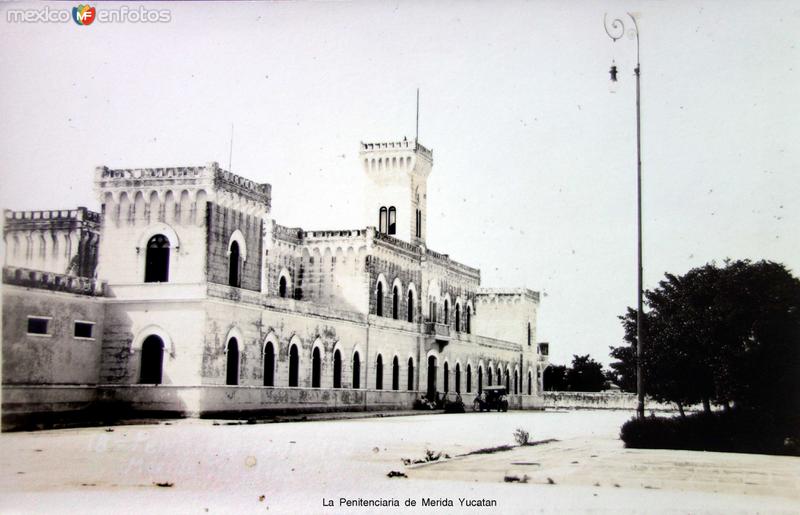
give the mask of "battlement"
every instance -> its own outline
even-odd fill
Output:
[[[76,209],[54,210],[34,210],[22,211],[4,210],[4,228],[5,232],[12,230],[44,230],[67,229],[80,225],[85,225],[93,229],[98,229],[100,222],[100,214],[89,210],[85,207],[80,207]]]
[[[405,139],[401,141],[377,142],[361,142],[360,153],[361,157],[366,157],[372,154],[391,152],[408,151],[412,152],[424,157],[432,163],[433,157],[433,152],[424,146],[416,140],[409,140]]]
[[[476,293],[477,294],[479,301],[481,296],[488,298],[495,297],[515,297],[526,298],[538,303],[540,299],[540,293],[526,288],[479,288]]]
[[[3,284],[19,286],[30,288],[93,296],[103,296],[102,283],[92,278],[74,276],[11,266],[3,266]]]
[[[175,185],[203,187],[230,192],[252,201],[269,206],[271,199],[271,185],[267,183],[259,183],[220,168],[218,162],[212,162],[204,166],[173,167],[157,168],[135,168],[113,169],[103,166],[96,168],[96,182],[99,188],[125,188],[149,186],[162,187]]]

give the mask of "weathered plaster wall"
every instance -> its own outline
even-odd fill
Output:
[[[238,230],[244,237],[245,245],[239,248],[243,256],[246,250],[246,259],[242,259],[240,288],[256,291],[261,291],[261,261],[262,220],[258,217],[232,208],[222,207],[209,201],[207,215],[207,281],[229,285],[229,272],[231,264],[229,250],[233,233]]]
[[[98,382],[101,340],[104,329],[103,306],[100,299],[94,297],[26,288],[4,284],[2,288],[3,324],[2,332],[3,372],[3,384],[94,384]],[[27,334],[27,316],[51,317],[47,335]],[[75,338],[74,333],[75,320],[94,323],[92,338]]]

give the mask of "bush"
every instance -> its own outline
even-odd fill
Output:
[[[521,428],[517,428],[513,434],[514,438],[518,445],[523,446],[528,445],[530,438],[530,433]]]
[[[794,437],[786,434],[769,418],[755,412],[742,410],[729,410],[731,411],[692,414],[686,417],[632,419],[622,426],[620,436],[627,448],[648,448],[771,454],[800,455]]]

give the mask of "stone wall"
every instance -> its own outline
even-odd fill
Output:
[[[615,391],[615,392],[549,392],[542,392],[542,407],[554,409],[609,409],[636,410],[638,401],[636,394]],[[663,404],[648,399],[645,404],[646,410],[661,411],[672,411],[677,410],[677,406],[673,404]],[[686,411],[694,411],[692,407]]]
[[[229,251],[234,233],[238,231],[243,237],[245,245],[239,245],[242,258],[240,288],[255,291],[261,291],[262,222],[259,217],[245,213],[232,208],[221,207],[214,203],[208,202],[206,227],[207,231],[207,281],[222,284],[229,284],[229,273],[231,264]]]

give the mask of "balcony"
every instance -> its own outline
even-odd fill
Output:
[[[426,350],[430,350],[434,344],[438,344],[440,353],[450,340],[450,329],[449,325],[438,323],[428,321],[424,323],[423,331],[426,336]]]

